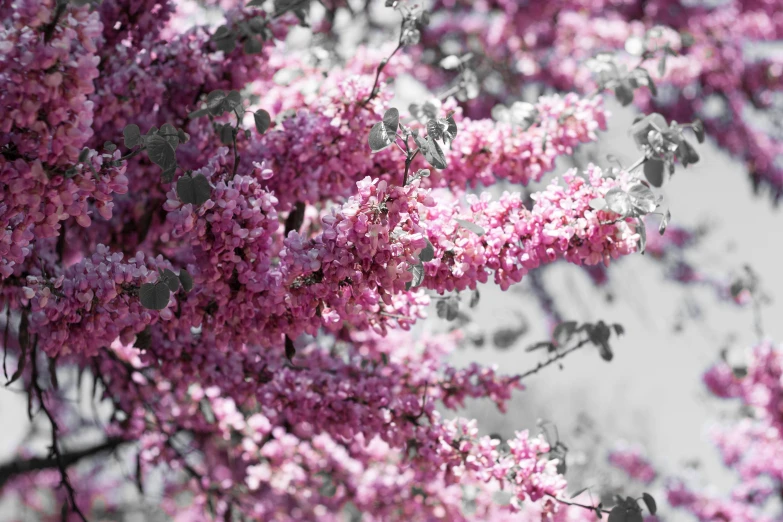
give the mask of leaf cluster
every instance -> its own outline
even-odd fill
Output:
[[[139,290],[139,295],[140,301],[143,307],[151,310],[163,310],[168,304],[171,293],[176,292],[181,287],[186,293],[193,289],[193,280],[190,274],[182,269],[178,275],[168,268],[159,272],[159,280],[155,283],[148,283],[142,284]]]

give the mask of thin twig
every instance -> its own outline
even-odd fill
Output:
[[[403,41],[405,19],[403,15],[400,30],[401,32],[397,46],[388,58],[384,58],[376,68],[376,73],[372,89],[367,99],[364,100],[360,105],[360,107],[364,107],[379,93],[377,88],[380,75],[382,71],[394,55],[404,46]]]
[[[403,187],[407,185],[408,174],[410,166],[413,160],[418,154],[421,151],[418,147],[411,156],[410,154],[406,159],[405,166],[405,170],[403,180]]]
[[[547,493],[547,497],[548,496],[561,503],[566,505],[588,509],[592,511],[599,510],[604,513],[611,513],[611,510],[600,508],[597,506],[593,506],[582,504],[561,499],[551,494]]]
[[[589,338],[585,338],[574,346],[557,354],[557,355],[543,362],[539,362],[536,367],[520,375],[516,376],[520,380],[536,373],[542,369],[556,362],[587,344],[590,340]]]
[[[31,356],[32,370],[31,385],[40,403],[41,409],[48,419],[51,425],[51,441],[50,454],[53,456],[60,473],[61,479],[60,485],[66,488],[69,503],[72,511],[78,515],[82,522],[87,522],[87,519],[78,506],[75,491],[69,480],[67,469],[63,456],[60,450],[58,438],[58,432],[59,428],[53,415],[45,403],[44,394],[39,385],[37,379],[37,336],[36,338]]]

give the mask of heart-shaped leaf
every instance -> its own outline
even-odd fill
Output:
[[[393,143],[392,138],[387,131],[384,122],[377,122],[372,128],[369,135],[369,144],[372,151],[377,152],[384,149]]]
[[[167,285],[171,292],[175,292],[179,289],[180,283],[178,276],[170,269],[165,269],[161,274],[161,280]]]
[[[431,136],[427,136],[423,141],[421,138],[415,137],[415,139],[425,158],[431,165],[437,169],[441,170],[447,167],[446,159],[440,146]]]
[[[389,136],[394,136],[398,130],[399,122],[399,113],[398,109],[394,108],[390,108],[384,113],[383,122],[386,131]]]
[[[146,283],[141,286],[139,293],[140,301],[143,307],[153,310],[163,310],[168,304],[170,296],[170,290],[166,283],[160,281],[156,283]]]
[[[415,288],[421,285],[424,279],[424,267],[420,259],[418,264],[411,267],[409,270],[413,275],[413,279],[406,283],[406,290],[411,290],[409,289]]]
[[[192,277],[187,271],[181,270],[178,277],[183,288],[185,292],[189,292],[193,287],[194,285]]]
[[[263,134],[268,130],[271,125],[271,117],[269,113],[264,109],[260,109],[254,113],[254,120],[256,128],[259,134]]]
[[[227,94],[222,90],[214,90],[207,95],[207,108],[213,116],[219,116],[223,114],[224,110],[223,102]]]
[[[434,257],[435,252],[433,246],[427,238],[427,245],[422,250],[419,254],[419,259],[423,262],[427,262],[431,261]]]
[[[218,133],[221,143],[227,146],[233,144],[234,134],[234,128],[229,124],[225,124],[218,127]]]
[[[637,214],[647,214],[654,211],[657,207],[655,196],[651,189],[642,183],[637,182],[630,186],[627,193]]]
[[[648,158],[644,164],[644,174],[646,178],[654,187],[658,188],[662,186],[663,182],[664,162],[661,160],[654,158]]]
[[[263,42],[255,37],[247,37],[243,44],[243,50],[245,54],[252,55],[261,53],[263,49]]]
[[[176,157],[174,149],[166,139],[158,135],[153,135],[146,138],[147,153],[151,161],[158,165],[163,171],[166,171],[177,165]]]
[[[173,147],[171,148],[176,149],[180,142],[179,137],[179,132],[172,124],[166,123],[160,127],[159,134]]]
[[[660,133],[661,132],[668,130],[668,125],[664,117],[658,113],[652,113],[634,122],[629,131],[629,135],[632,136],[638,146],[641,147],[645,145],[649,145],[649,137],[650,131],[654,130]]]
[[[191,204],[199,206],[211,198],[211,188],[207,179],[203,174],[199,174],[194,177],[187,175],[181,177],[177,182],[177,194],[181,201],[186,204]]]
[[[608,209],[618,214],[622,217],[626,217],[631,214],[632,208],[631,200],[628,194],[618,187],[614,187],[608,191],[604,198],[606,201]]]
[[[438,317],[443,318],[449,321],[452,321],[457,318],[459,311],[459,299],[455,296],[450,296],[437,302],[436,307]]]
[[[242,100],[239,92],[235,90],[231,90],[226,96],[223,102],[225,112],[226,111],[231,111],[241,104]]]
[[[124,143],[127,148],[133,148],[140,144],[141,144],[141,135],[139,126],[135,124],[129,124],[123,129]]]

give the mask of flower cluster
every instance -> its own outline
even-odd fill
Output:
[[[699,116],[716,143],[747,163],[754,186],[767,185],[776,201],[783,195],[783,169],[780,162],[783,146],[778,136],[758,128],[752,112],[776,106],[775,98],[779,98],[783,65],[779,56],[769,53],[756,60],[747,58],[747,48],[781,39],[783,25],[778,2],[728,2],[707,6],[666,1],[650,3],[639,0],[619,2],[588,2],[565,0],[521,6],[514,2],[440,0],[432,7],[437,14],[422,36],[426,46],[441,51],[433,56],[471,52],[481,57],[476,68],[480,81],[502,103],[519,95],[514,86],[535,81],[566,91],[592,92],[597,85],[583,64],[599,53],[615,53],[618,65],[631,69],[639,65],[645,68],[658,86],[659,96],[653,99],[645,88],[637,90],[634,101],[644,110],[654,109],[669,120],[690,121]],[[483,95],[469,104],[467,113],[473,117],[485,117],[494,105],[491,95]],[[439,70],[432,74],[423,67],[416,69],[423,81],[435,84],[444,81]],[[653,53],[654,57],[641,59],[645,51]],[[503,71],[503,82],[498,82],[498,71]],[[716,114],[714,104],[722,107]]]

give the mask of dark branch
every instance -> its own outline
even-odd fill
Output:
[[[9,480],[16,476],[31,472],[49,469],[58,468],[59,466],[57,459],[53,457],[33,457],[35,458],[22,459],[0,464],[0,489]],[[103,442],[97,445],[74,451],[61,454],[60,463],[64,467],[70,467],[83,459],[91,457],[107,451],[111,451],[128,442],[130,442],[121,438],[110,438]]]

